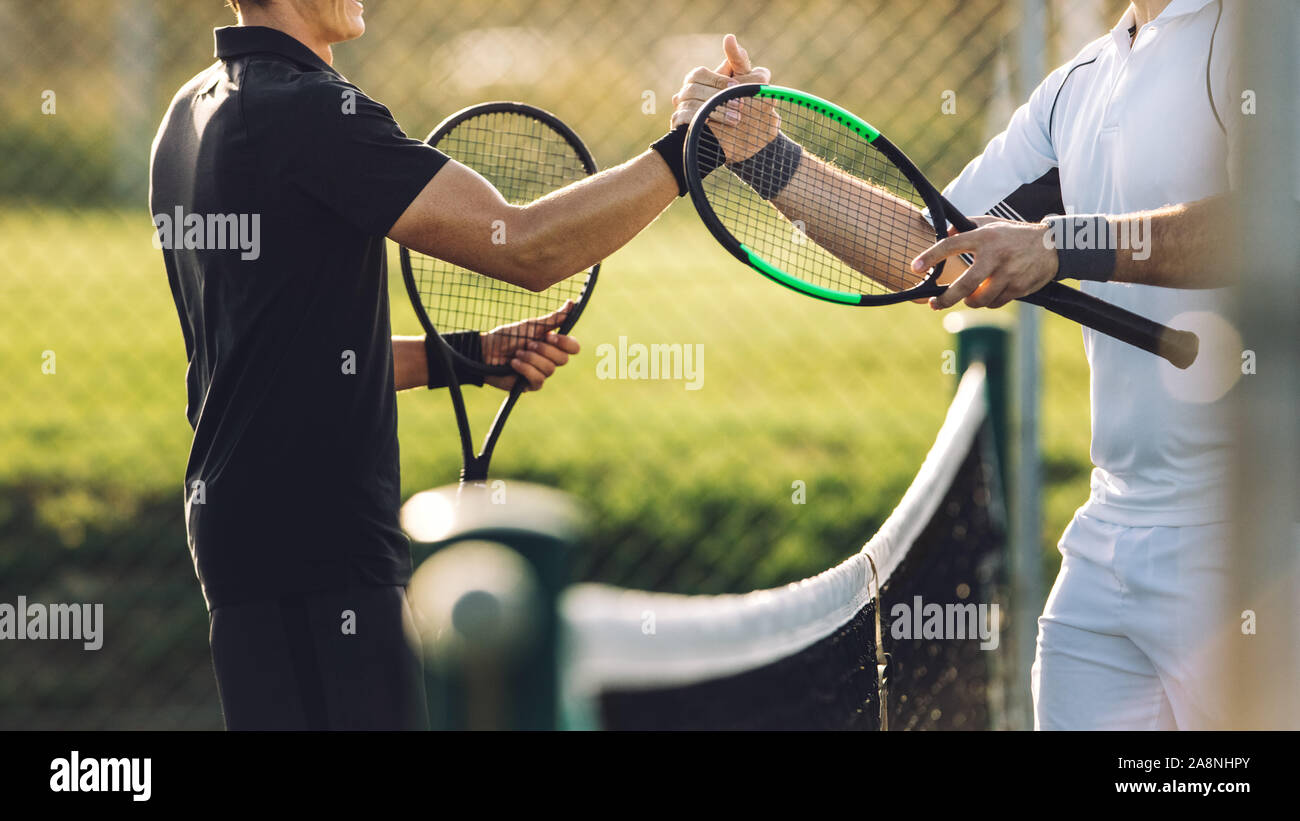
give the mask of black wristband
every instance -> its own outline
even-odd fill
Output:
[[[778,131],[778,136],[746,160],[728,166],[730,170],[751,187],[765,200],[770,200],[782,191],[798,169],[802,155],[802,147]]]
[[[484,384],[483,375],[446,354],[438,340],[426,335],[425,340],[428,380],[428,388],[435,389],[447,387],[450,383],[449,375],[446,370],[446,359],[452,359],[457,384],[480,386]],[[442,335],[442,339],[454,350],[473,361],[482,361],[481,338],[478,332],[470,331]]]
[[[649,147],[659,153],[669,167],[678,185],[678,196],[683,196],[688,192],[685,171],[684,149],[688,130],[688,126],[684,124],[675,128]],[[723,152],[711,130],[705,125],[700,141],[698,161],[702,178],[706,176],[722,164],[724,159]]]
[[[1067,278],[1104,282],[1112,279],[1116,265],[1116,248],[1110,234],[1110,225],[1105,215],[1069,215],[1048,217],[1043,222],[1049,227],[1044,241],[1057,250],[1058,268],[1055,279],[1059,280]]]

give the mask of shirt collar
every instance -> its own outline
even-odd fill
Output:
[[[1216,0],[1173,0],[1155,19],[1155,21],[1164,21],[1176,17],[1194,13],[1198,11]]]
[[[1173,18],[1197,12],[1216,0],[1172,0],[1167,7],[1150,22],[1155,23],[1162,23]],[[1129,31],[1134,25],[1136,21],[1136,9],[1130,4],[1110,33],[1112,38],[1126,53],[1129,47],[1130,38]]]
[[[1174,0],[1170,4],[1165,6],[1165,10],[1156,16],[1151,22],[1163,22],[1169,19],[1197,12],[1217,0]],[[1138,11],[1131,3],[1110,32],[1113,36],[1123,36],[1128,43],[1128,32],[1138,20]]]
[[[304,44],[286,33],[272,28],[257,26],[228,26],[214,29],[215,57],[223,60],[250,53],[270,53],[280,55],[305,66],[333,73],[338,73]]]

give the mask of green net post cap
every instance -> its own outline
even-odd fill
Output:
[[[401,525],[416,544],[416,555],[427,555],[412,576],[409,594],[415,622],[411,642],[421,650],[425,662],[431,724],[434,729],[555,729],[559,724],[559,624],[556,601],[570,581],[570,556],[586,530],[586,516],[578,503],[560,491],[527,483],[496,480],[478,485],[451,486],[417,493],[401,509]]]

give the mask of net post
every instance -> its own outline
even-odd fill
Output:
[[[989,320],[972,312],[961,312],[945,319],[945,328],[955,335],[957,344],[957,364],[958,380],[974,362],[983,362],[986,372],[988,409],[995,440],[1000,478],[1004,488],[1009,486],[1007,481],[1010,462],[1008,458],[1010,405],[1009,368],[1012,333],[1003,323]]]
[[[415,494],[401,509],[401,525],[424,556],[410,582],[409,594],[414,624],[408,639],[422,653],[431,729],[555,730],[561,727],[560,683],[561,645],[558,600],[570,581],[570,558],[585,529],[585,516],[576,503],[561,491],[530,484],[497,480],[487,485],[450,486]]]
[[[1013,376],[1008,387],[1009,418],[1014,419],[1014,444],[1009,444],[1010,457],[1004,470],[1012,480],[1003,486],[1014,503],[1009,505],[1013,589],[1012,594],[1015,655],[1008,695],[1009,729],[1033,729],[1033,711],[1029,679],[1036,649],[1037,617],[1045,601],[1042,561],[1041,458],[1038,421],[1041,392],[1041,312],[1022,304],[1016,312]],[[1024,101],[1052,68],[1048,52],[1053,36],[1047,0],[1020,0],[1022,14],[1017,39],[1017,98]],[[1099,0],[1055,11],[1064,15],[1062,26],[1071,41],[1064,45],[1069,54],[1095,35],[1096,25],[1104,19]]]
[[[1041,608],[1041,552],[1039,548],[1036,447],[1025,448],[1023,438],[1037,433],[1020,426],[1013,430],[1013,369],[1014,331],[1009,324],[983,312],[961,312],[945,318],[945,328],[956,336],[958,377],[975,361],[985,366],[987,401],[1002,493],[1007,516],[1009,550],[1004,574],[1009,582],[1011,654],[1000,660],[990,707],[994,729],[1031,729],[1033,724],[1029,682],[1035,651],[1038,615]]]

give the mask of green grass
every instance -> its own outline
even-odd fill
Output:
[[[590,507],[608,557],[586,567],[593,576],[706,589],[788,581],[853,551],[893,508],[938,428],[953,386],[942,370],[943,352],[954,345],[937,316],[921,306],[857,309],[817,303],[763,281],[720,251],[683,202],[606,263],[593,302],[576,331],[586,350],[540,393],[525,397],[506,430],[493,467],[493,477],[540,480],[572,492]],[[182,342],[159,254],[149,243],[151,225],[143,212],[11,210],[0,214],[0,246],[6,250],[0,297],[12,322],[0,338],[0,362],[6,387],[0,435],[0,483],[45,487],[40,513],[70,546],[89,525],[129,521],[142,500],[166,495],[176,498],[191,434],[185,421]],[[1044,544],[1050,543],[1086,493],[1087,379],[1075,325],[1047,322],[1046,367],[1051,376],[1042,414],[1049,480]],[[401,395],[399,405],[405,494],[454,481],[460,461],[446,394],[420,390]],[[682,382],[600,380],[594,351],[622,336],[632,341],[704,345],[704,388],[687,392]],[[391,287],[395,333],[417,333],[392,255]],[[485,389],[468,392],[475,434],[484,432],[501,394]],[[807,504],[790,502],[794,481],[807,484]],[[57,356],[55,374],[41,372],[45,350]],[[662,568],[678,561],[687,566],[674,578]]]
[[[936,315],[919,305],[859,310],[817,303],[764,281],[719,251],[684,203],[607,262],[590,309],[576,330],[586,350],[540,393],[525,397],[503,434],[492,475],[563,487],[590,509],[594,536],[575,569],[581,578],[689,592],[736,591],[788,582],[821,570],[860,547],[895,506],[937,431],[954,384],[940,366],[953,343]],[[212,728],[221,726],[205,640],[207,620],[185,546],[179,487],[191,436],[185,417],[183,340],[144,212],[0,209],[0,299],[7,316],[0,350],[0,600],[103,602],[109,639],[102,652],[88,654],[65,642],[25,643],[10,676],[0,679],[0,729]],[[1049,319],[1044,347],[1047,381],[1042,417],[1046,462],[1045,576],[1055,572],[1054,540],[1087,491],[1088,397],[1078,327]],[[399,397],[404,492],[454,482],[460,457],[446,393],[416,390]],[[704,388],[688,392],[682,383],[598,380],[595,350],[621,336],[634,342],[704,344]],[[469,390],[470,414],[481,437],[502,394],[491,389]],[[419,332],[396,275],[391,278],[395,332]],[[794,481],[806,482],[806,505],[791,504]],[[54,351],[56,371],[42,373],[43,352]]]

